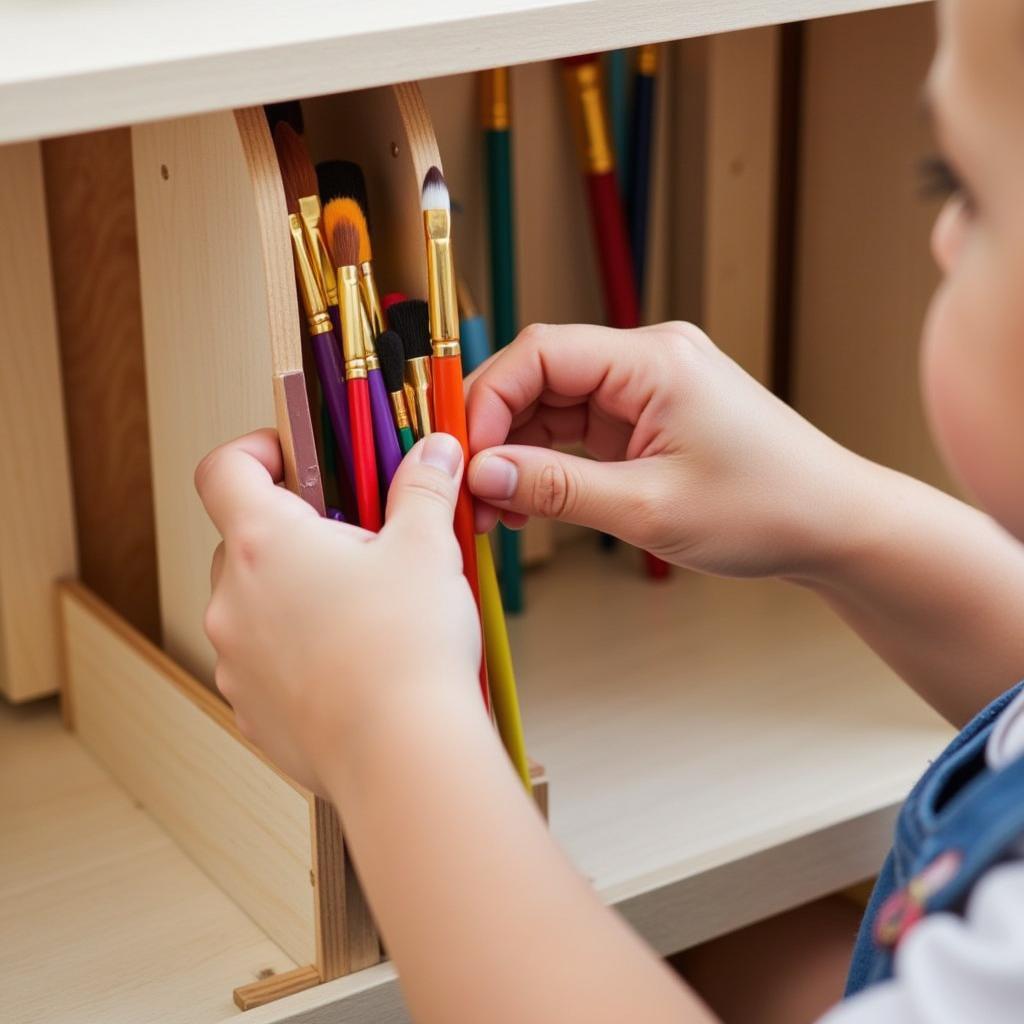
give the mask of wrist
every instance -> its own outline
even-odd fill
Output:
[[[345,806],[354,794],[369,794],[384,768],[407,762],[410,771],[421,772],[424,749],[460,742],[456,737],[491,730],[490,722],[481,700],[478,679],[474,674],[457,671],[453,673],[424,674],[399,685],[385,679],[370,693],[346,708],[344,720],[319,729],[313,752],[318,776],[339,806]]]

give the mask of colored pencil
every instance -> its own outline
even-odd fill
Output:
[[[514,340],[518,325],[516,289],[513,182],[511,143],[511,94],[509,68],[499,68],[481,73],[481,112],[486,144],[493,337],[498,349]],[[505,607],[511,613],[521,612],[523,605],[522,569],[519,534],[500,524],[498,528],[502,591]]]

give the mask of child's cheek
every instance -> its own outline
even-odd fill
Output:
[[[1024,276],[1016,288],[1004,261],[986,261],[984,252],[975,252],[957,262],[934,297],[925,322],[921,362],[924,403],[939,449],[951,470],[967,490],[970,497],[1019,538],[1024,540]]]

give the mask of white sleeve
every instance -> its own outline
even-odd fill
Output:
[[[893,979],[874,986],[834,1008],[818,1024],[965,1024],[972,1021],[988,1024],[1020,1024],[1024,1019],[1024,861],[1013,861],[990,869],[973,889],[964,917],[938,912],[921,921],[903,941],[897,952]]]

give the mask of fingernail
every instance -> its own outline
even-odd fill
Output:
[[[462,449],[458,441],[452,435],[441,433],[432,433],[425,439],[421,455],[421,462],[443,471],[453,478],[458,471],[462,458]]]
[[[473,476],[473,491],[479,498],[495,500],[509,500],[515,493],[518,481],[518,471],[514,463],[500,456],[487,454],[478,464]]]

